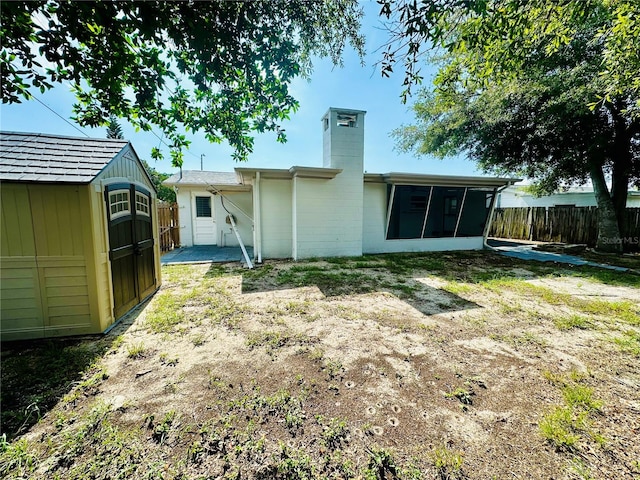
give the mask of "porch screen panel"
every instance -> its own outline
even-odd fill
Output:
[[[453,237],[457,221],[462,205],[465,187],[433,187],[429,211],[427,216],[423,238],[432,238]]]
[[[431,187],[423,186],[397,185],[395,189],[387,234],[387,239],[404,239],[421,238],[422,231]]]
[[[483,234],[490,210],[492,200],[495,194],[495,189],[483,188],[469,188],[467,194],[462,211],[457,234],[458,237],[482,236]]]

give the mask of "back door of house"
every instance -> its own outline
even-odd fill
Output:
[[[107,204],[109,239],[111,268],[114,300],[114,315],[116,320],[141,302],[157,289],[155,267],[151,201],[150,191],[132,184],[112,184],[107,187],[105,194]]]
[[[213,195],[193,195],[193,210],[195,214],[193,218],[193,224],[194,236],[193,241],[194,245],[217,245],[215,218],[213,204]]]

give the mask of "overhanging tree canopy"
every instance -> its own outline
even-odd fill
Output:
[[[527,3],[516,2],[441,2],[435,12],[423,18],[407,15],[399,19],[396,36],[407,39],[409,54],[406,58],[407,86],[413,85],[420,41],[434,41],[443,52],[434,92],[424,93],[415,106],[418,124],[396,131],[401,148],[445,156],[463,151],[487,170],[528,175],[537,180],[542,190],[551,191],[564,183],[591,178],[600,210],[599,249],[621,251],[624,213],[629,183],[640,179],[640,117],[638,111],[640,92],[634,82],[626,83],[607,70],[612,50],[603,35],[614,30],[620,19],[615,16],[617,3],[589,1],[582,4],[537,0]],[[610,174],[612,187],[609,192],[604,176]],[[391,60],[403,49],[389,50]]]
[[[30,97],[30,88],[49,89],[57,82],[70,81],[77,98],[74,113],[79,124],[92,127],[106,124],[110,115],[125,118],[142,130],[158,128],[171,143],[172,162],[178,167],[182,162],[182,148],[188,146],[184,131],[203,131],[210,142],[228,141],[235,150],[235,160],[244,160],[253,148],[252,131],[274,131],[279,141],[286,140],[280,122],[299,106],[287,88],[294,77],[309,73],[311,55],[328,56],[336,63],[340,63],[343,50],[350,43],[362,57],[364,43],[360,30],[361,9],[354,0],[328,0],[320,2],[281,0],[238,2],[154,1],[80,2],[50,0],[22,2],[2,2],[1,17],[0,89],[3,103],[19,102]]]
[[[380,15],[387,20],[389,38],[381,63],[383,73],[393,71],[400,61],[405,73],[404,100],[409,97],[412,87],[422,82],[421,70],[425,55],[435,48],[450,52],[474,51],[477,55],[467,66],[477,78],[510,78],[529,63],[531,51],[540,48],[546,54],[551,54],[570,42],[580,31],[585,22],[590,22],[594,15],[605,15],[608,21],[591,30],[591,40],[602,47],[600,74],[603,80],[598,96],[600,100],[616,95],[631,93],[634,98],[633,115],[640,115],[640,49],[638,43],[640,36],[640,2],[634,0],[405,0],[377,0],[381,7]]]

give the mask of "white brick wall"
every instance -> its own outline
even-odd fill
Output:
[[[183,188],[180,188],[177,194],[177,202],[179,206],[180,237],[181,246],[188,247],[193,246],[192,214],[191,203],[191,190]]]
[[[253,201],[251,192],[239,192],[237,193],[225,193],[224,206],[234,217],[240,235],[245,246],[253,246],[253,222],[242,213],[241,210],[253,219]],[[227,212],[223,207],[221,195],[214,195],[214,208],[216,216],[216,226],[217,244],[220,246],[238,246],[239,244],[230,224],[226,222]]]
[[[269,179],[260,179],[262,239],[262,252],[263,258],[289,258],[293,257],[292,248],[292,181],[288,179],[279,180]]]
[[[344,172],[331,180],[303,178],[294,178],[296,207],[294,220],[296,245],[293,258],[299,259],[320,256],[356,256],[362,254],[362,178],[353,180],[351,175]]]
[[[325,168],[336,168],[344,170],[333,179],[294,178],[293,238],[294,242],[293,255],[296,259],[320,256],[357,256],[362,254],[363,196],[364,122],[365,112],[352,111],[358,117],[356,127],[343,127],[337,125],[337,114],[343,109],[330,109],[325,117],[329,122],[329,127],[324,129],[325,122],[323,118],[323,164]]]

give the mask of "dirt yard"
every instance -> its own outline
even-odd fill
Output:
[[[270,262],[249,272],[234,265],[201,264],[163,267],[163,288],[104,337],[2,345],[2,428],[0,474],[3,478],[70,479],[360,478],[365,479],[640,479],[640,276],[590,268],[572,268],[515,260],[484,251],[431,254],[375,256],[303,262]]]

